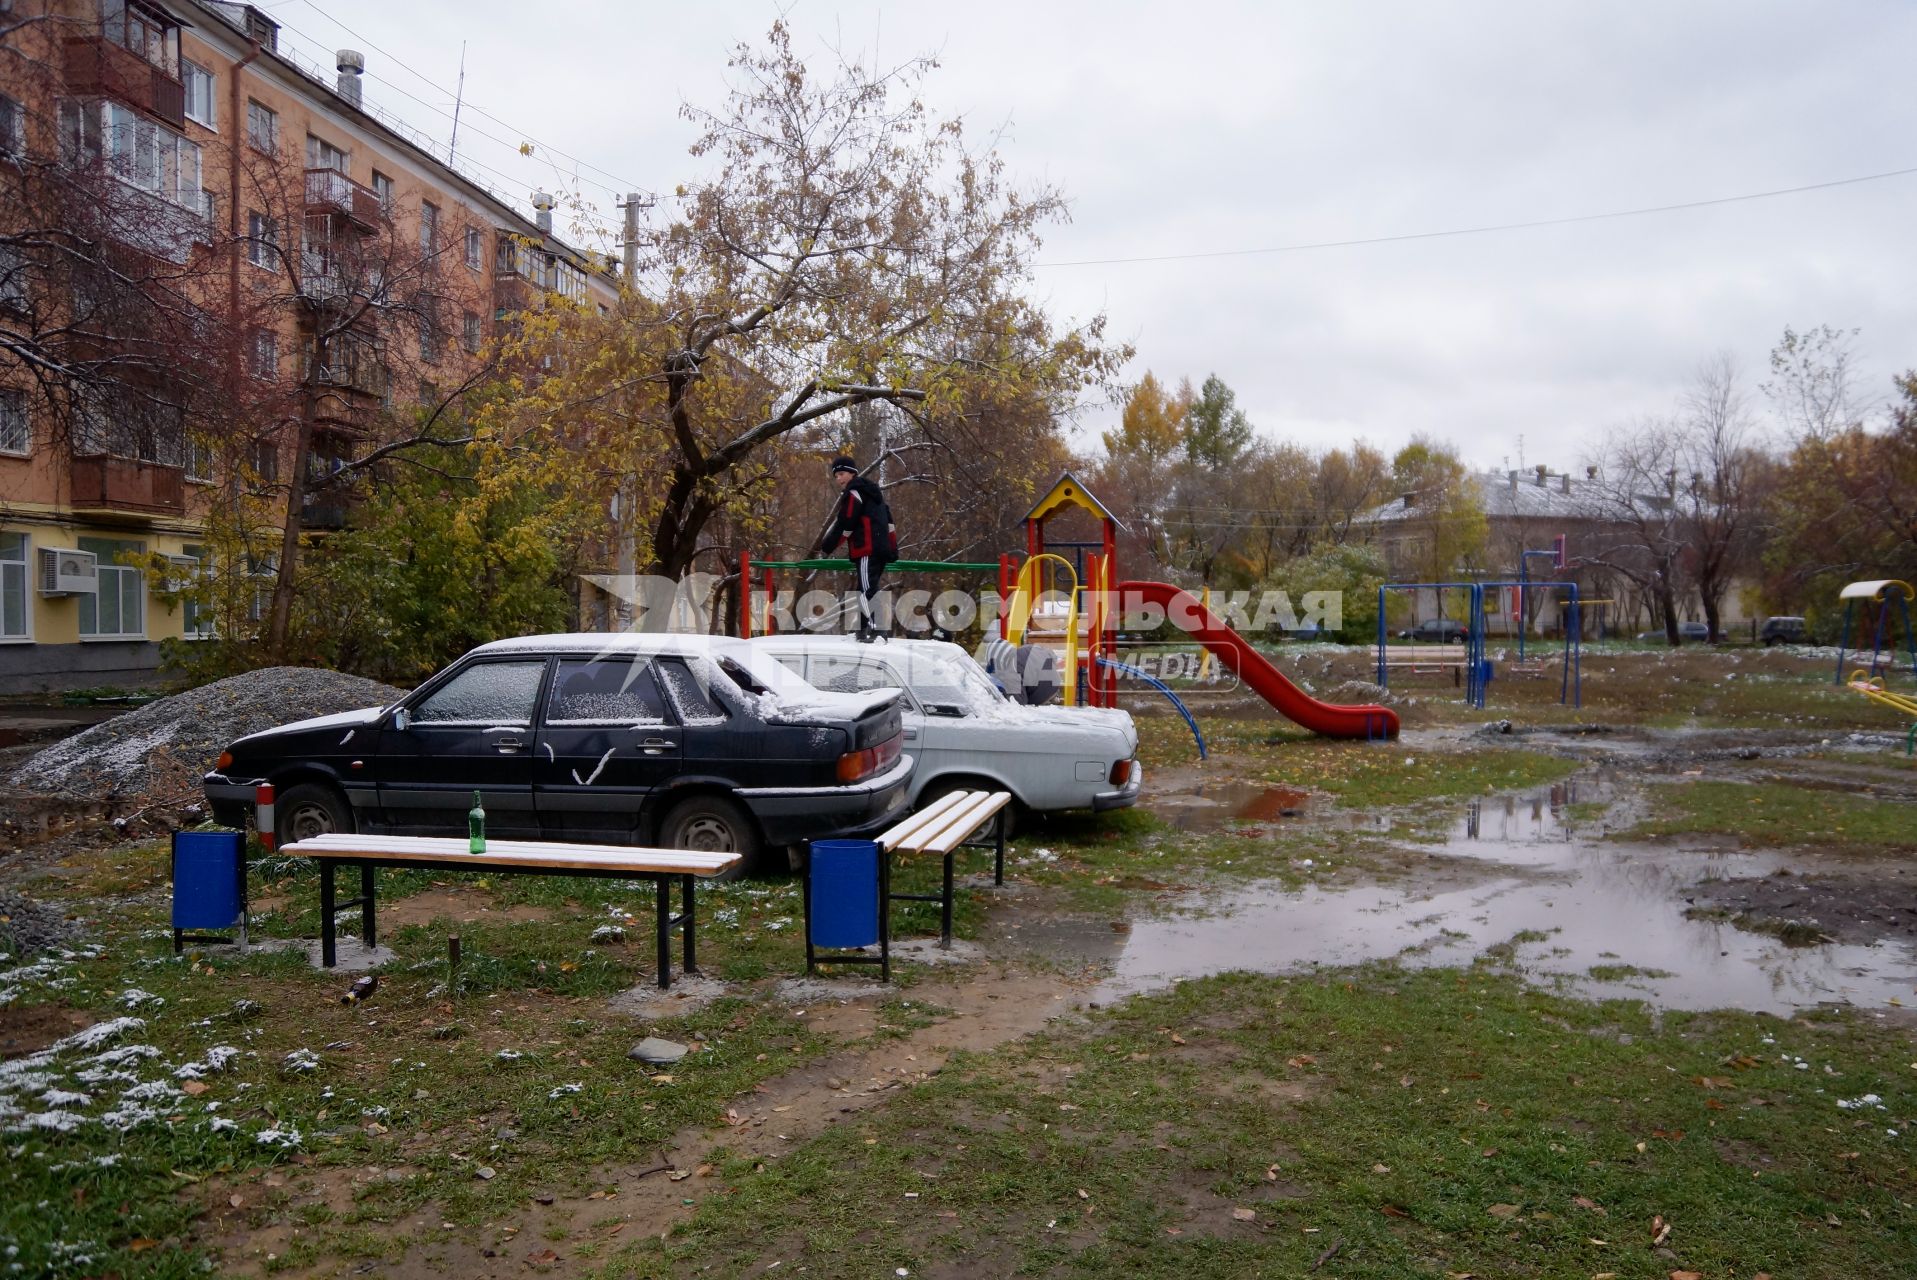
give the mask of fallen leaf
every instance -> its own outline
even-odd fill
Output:
[[[201,1081],[193,1080],[187,1080],[181,1084],[182,1091],[191,1096],[198,1096],[209,1091],[210,1086]]]
[[[560,1256],[549,1248],[536,1253],[529,1254],[526,1259],[529,1264],[540,1265],[550,1264],[560,1260]]]
[[[1391,1204],[1381,1206],[1380,1212],[1386,1216],[1397,1218],[1410,1218],[1411,1216],[1408,1211],[1399,1206]]]
[[[1667,1131],[1662,1129],[1653,1129],[1652,1137],[1676,1143],[1682,1140],[1684,1136],[1684,1130]]]
[[[1188,1043],[1181,1035],[1174,1033],[1170,1037],[1172,1044],[1182,1046]]]
[[[669,1179],[674,1182],[682,1181],[692,1176],[692,1170],[676,1169],[669,1173]]]
[[[1166,1235],[1174,1237],[1181,1236],[1183,1233],[1182,1228],[1174,1227],[1168,1227],[1164,1229]]]
[[[1385,1174],[1391,1172],[1390,1167],[1382,1163],[1375,1163],[1372,1167],[1372,1172],[1376,1174]]]
[[[1520,1206],[1514,1204],[1498,1203],[1488,1207],[1487,1212],[1492,1216],[1501,1220],[1508,1220],[1520,1214]]]
[[[1234,1207],[1231,1212],[1234,1220],[1248,1222],[1256,1219],[1256,1210],[1245,1207]]]
[[[1698,1076],[1692,1078],[1692,1082],[1705,1089],[1731,1089],[1736,1087],[1734,1083],[1730,1078],[1722,1077]]]
[[[158,1241],[148,1237],[138,1237],[128,1242],[126,1248],[131,1252],[142,1252],[158,1246]]]
[[[1595,1212],[1604,1216],[1608,1212],[1595,1201],[1583,1195],[1573,1197],[1572,1203],[1577,1207]]]
[[[708,1177],[713,1175],[715,1171],[714,1166],[708,1163],[701,1163],[694,1171],[697,1177]]]
[[[744,1122],[735,1109],[728,1108],[723,1115],[723,1122],[729,1126],[737,1126]]]
[[[229,1206],[236,1209],[243,1207],[245,1202],[242,1196],[235,1194],[228,1198]]]
[[[1077,1190],[1077,1197],[1083,1200],[1089,1199],[1089,1193],[1085,1189],[1081,1188]]]
[[[1659,1215],[1654,1215],[1652,1226],[1653,1231],[1652,1246],[1660,1246],[1665,1243],[1672,1231],[1672,1224],[1666,1221]]]
[[[1702,1274],[1698,1272],[1685,1270],[1675,1270],[1669,1273],[1669,1280],[1702,1280]]]

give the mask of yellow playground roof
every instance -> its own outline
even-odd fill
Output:
[[[1109,520],[1122,531],[1124,526],[1071,471],[1067,469],[1058,479],[1046,494],[1042,496],[1025,518],[1027,522],[1043,520],[1064,507],[1073,506],[1089,511],[1101,520]]]

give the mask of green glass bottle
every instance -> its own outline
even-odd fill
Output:
[[[469,812],[469,853],[482,855],[485,851],[485,814],[479,792],[474,792],[474,806]]]

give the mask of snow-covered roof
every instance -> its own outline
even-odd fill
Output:
[[[1494,520],[1534,520],[1587,521],[1608,519],[1612,512],[1611,502],[1593,480],[1560,473],[1494,470],[1470,474],[1466,481],[1474,487],[1487,518]],[[1426,513],[1411,493],[1377,507],[1358,518],[1361,523],[1382,524],[1419,519]]]

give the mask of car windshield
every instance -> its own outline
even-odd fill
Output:
[[[894,664],[903,667],[913,694],[925,705],[956,706],[968,714],[980,714],[1007,701],[1003,693],[975,663],[922,655],[910,655],[902,660],[894,658]]]

